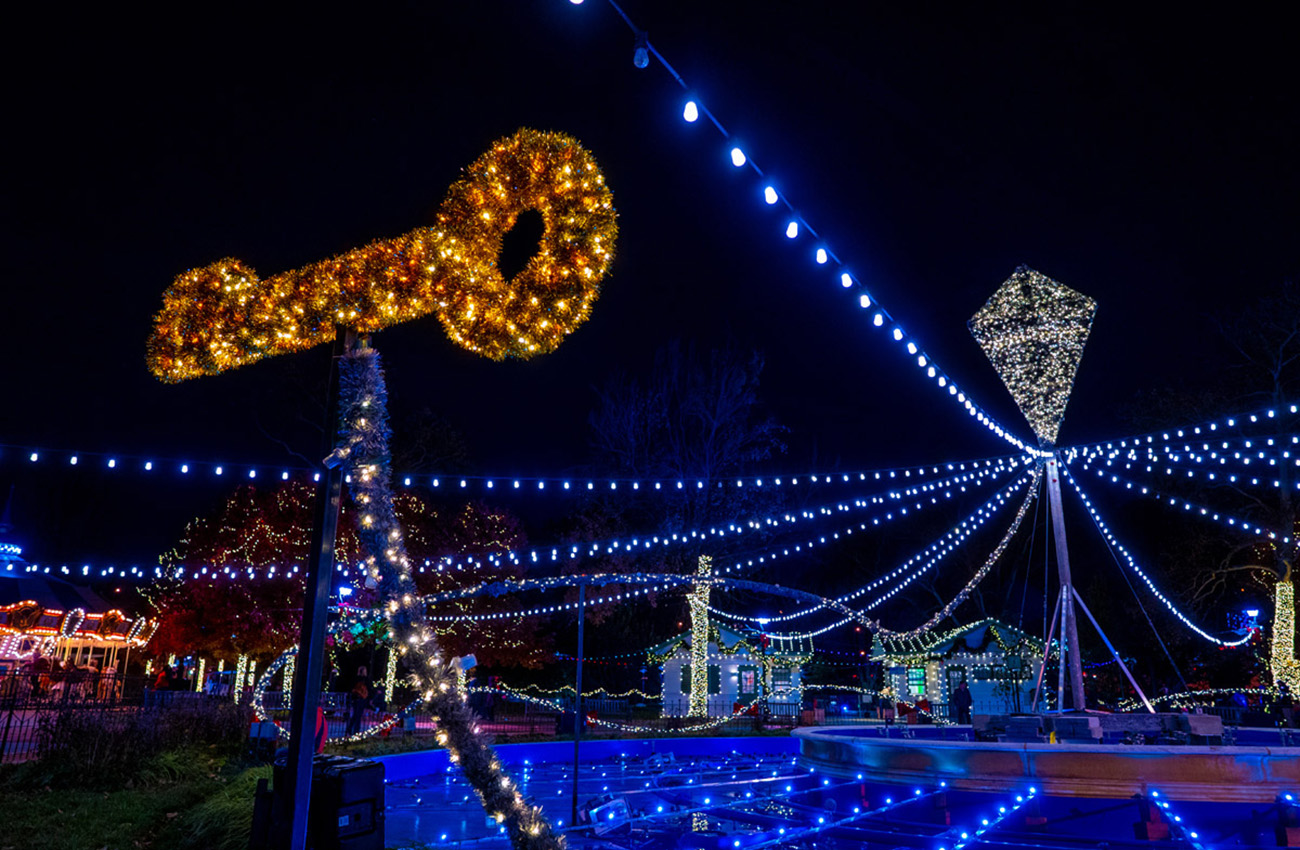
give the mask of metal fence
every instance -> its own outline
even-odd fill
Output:
[[[61,673],[20,674],[12,673],[0,678],[0,762],[17,762],[45,756],[62,745],[61,736],[72,726],[110,730],[158,712],[212,698],[187,691],[153,690],[150,677],[103,674],[85,670],[74,670]]]

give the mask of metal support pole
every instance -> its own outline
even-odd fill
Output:
[[[334,569],[334,546],[341,500],[343,473],[341,464],[323,466],[315,497],[315,509],[297,664],[292,693],[288,761],[284,775],[288,787],[281,799],[288,801],[291,808],[278,823],[272,845],[283,850],[305,850],[313,768],[316,716],[319,703],[327,609]],[[338,362],[355,338],[353,331],[336,331],[327,399],[324,456],[333,452],[337,427],[339,385]]]
[[[1053,456],[1046,460],[1048,498],[1055,541],[1059,577],[1063,589],[1062,612],[1062,666],[1068,657],[1073,708],[1080,711],[1086,707],[1081,658],[1077,626],[1077,616],[1074,610],[1074,598],[1067,547],[1065,526],[1061,504],[1060,475],[1057,458]]]
[[[571,825],[576,826],[578,822],[578,798],[580,763],[580,743],[583,725],[582,718],[582,677],[584,653],[585,611],[585,595],[586,581],[579,583],[578,632],[578,637],[574,709],[575,713],[574,726],[574,751],[572,805],[572,814]]]
[[[1064,693],[1065,689],[1065,672],[1067,664],[1066,660],[1068,652],[1064,635],[1064,627],[1065,611],[1064,605],[1067,589],[1063,587],[1060,592],[1057,602],[1063,606],[1062,623],[1062,632],[1060,642],[1060,657],[1058,663],[1057,698],[1057,711],[1065,711]]]
[[[1155,710],[1138,684],[1136,680],[1099,625],[1076,590],[1074,592],[1076,600],[1088,618],[1126,676],[1149,712],[1154,714]]]
[[[1049,629],[1045,638],[1045,648],[1038,675],[1031,707],[1031,714],[1036,712],[1048,660],[1050,656],[1052,638],[1055,633],[1058,615],[1060,610],[1060,599],[1058,595],[1057,603],[1054,608]]]

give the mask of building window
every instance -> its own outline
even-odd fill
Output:
[[[743,666],[738,669],[738,693],[742,696],[755,696],[758,692],[758,668],[754,667]]]
[[[924,667],[909,667],[907,673],[908,691],[915,696],[924,696],[926,692],[926,675]]]

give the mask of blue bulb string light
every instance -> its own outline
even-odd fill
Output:
[[[700,115],[706,116],[725,141],[731,165],[736,168],[748,168],[757,177],[766,206],[783,207],[786,214],[782,226],[785,237],[802,242],[811,241],[814,247],[808,251],[809,260],[820,275],[833,268],[832,276],[839,286],[851,290],[856,303],[866,312],[871,327],[886,329],[893,340],[903,345],[919,371],[980,425],[1023,452],[1036,456],[1048,454],[1036,446],[1025,442],[986,413],[929,357],[920,345],[866,288],[790,201],[785,193],[778,190],[755,160],[752,151],[737,143],[712,110],[701,100],[671,64],[645,39],[647,50],[681,87],[689,99],[681,117],[689,124],[696,124]],[[643,40],[645,31],[636,25],[614,0],[607,0],[638,38]]]
[[[1240,487],[1284,488],[1283,478],[1290,478],[1296,467],[1300,467],[1300,458],[1294,458],[1289,450],[1271,454],[1263,451],[1243,453],[1239,451],[1230,454],[1211,457],[1197,453],[1188,453],[1169,448],[1159,452],[1147,448],[1142,453],[1132,450],[1101,454],[1084,454],[1078,456],[1087,471],[1096,465],[1138,474],[1163,475],[1174,480],[1190,480],[1212,484],[1224,484]],[[1300,479],[1289,485],[1288,489],[1300,490]],[[1229,470],[1215,467],[1226,467],[1231,463]]]
[[[702,530],[694,529],[575,544],[532,547],[526,550],[501,550],[446,557],[417,566],[417,572],[494,568],[597,557],[643,554],[654,550],[719,541],[757,532],[781,533],[798,524],[830,518],[840,514],[886,507],[893,508],[870,518],[870,525],[876,526],[909,516],[940,503],[940,492],[945,500],[1023,467],[1030,459],[1021,457],[994,463],[976,472],[969,472],[899,490],[890,490],[814,508],[710,527]],[[870,526],[864,522],[857,525],[864,530]],[[917,499],[909,504],[896,504],[910,499]]]
[[[1186,615],[1165,595],[1158,589],[1152,579],[1143,571],[1129,552],[1112,532],[1078,482],[1065,466],[1061,466],[1064,478],[1069,482],[1082,501],[1098,530],[1113,552],[1118,554],[1118,560],[1132,571],[1158,600],[1183,624],[1204,639],[1219,646],[1230,647],[1243,645],[1253,637],[1249,633],[1235,640],[1224,640],[1214,636],[1199,627]]]
[[[1175,812],[1170,801],[1156,790],[1151,790],[1147,796],[1138,795],[1139,799],[1146,799],[1149,804],[1157,806],[1168,820],[1171,830],[1176,833],[1196,850],[1208,850],[1206,843],[1198,831],[1185,821],[1183,817]]]
[[[1254,425],[1273,422],[1279,423],[1289,416],[1300,414],[1300,404],[1285,404],[1259,409],[1242,414],[1235,414],[1202,423],[1154,431],[1096,442],[1065,447],[1062,451],[1079,453],[1149,445],[1199,437],[1207,438],[1211,435],[1221,438],[1224,431],[1249,428]]]
[[[1020,455],[1011,454],[944,463],[845,471],[834,471],[733,477],[707,481],[696,478],[638,478],[620,477],[580,478],[550,475],[517,476],[484,474],[393,473],[394,483],[406,488],[493,495],[520,494],[558,496],[616,492],[622,496],[629,490],[642,495],[685,495],[701,491],[750,488],[767,490],[798,487],[852,486],[870,482],[907,482],[974,470],[1014,460]],[[63,464],[81,469],[92,468],[126,472],[167,473],[193,478],[208,475],[226,480],[277,481],[319,479],[319,474],[306,467],[241,463],[185,461],[162,457],[73,450],[54,450],[0,443],[0,460],[16,458],[25,464]]]
[[[941,536],[888,573],[834,599],[836,603],[847,604],[891,582],[893,586],[859,609],[864,611],[871,610],[891,598],[953,551],[1002,507],[1013,493],[1027,482],[1036,479],[1033,474],[1025,474],[1018,477]],[[818,605],[786,614],[760,617],[724,611],[711,606],[714,613],[733,620],[754,623],[765,628],[773,624],[791,621],[826,609],[826,605]],[[822,631],[848,623],[847,618]]]
[[[996,810],[987,817],[980,817],[978,823],[964,828],[956,826],[940,836],[941,840],[953,841],[952,850],[959,850],[970,845],[986,842],[983,835],[998,828],[1001,824],[1034,799],[1037,794],[1037,789],[1031,786],[1024,793],[1018,794],[1004,805],[999,805]],[[941,843],[940,847],[947,847]]]
[[[691,544],[711,539],[729,538],[746,531],[785,531],[797,523],[832,517],[840,513],[869,509],[919,497],[918,501],[891,510],[870,520],[873,526],[908,516],[940,502],[937,492],[949,500],[956,492],[965,493],[1029,462],[1023,457],[1008,457],[950,466],[972,470],[945,478],[918,483],[905,488],[878,492],[855,500],[750,521],[743,524],[732,523],[704,530],[619,540],[608,540],[579,545],[536,547],[522,552],[510,551],[491,552],[424,560],[414,569],[421,573],[432,571],[496,569],[511,565],[586,558],[648,551],[656,547]],[[19,567],[20,572],[88,578],[117,578],[133,580],[223,578],[257,579],[299,574],[305,565],[293,563],[259,569],[250,567],[180,566],[165,569],[159,566],[143,567],[139,565],[98,567],[28,563]],[[346,578],[363,575],[362,565],[336,562],[334,571]],[[870,525],[861,522],[858,527],[865,531]]]
[[[928,572],[959,547],[1003,507],[1012,493],[1029,481],[1037,480],[1032,476],[1026,475],[1019,478],[947,533],[888,574],[833,601],[842,605],[855,599],[891,580],[895,580],[894,585],[863,605],[857,606],[857,610],[863,612],[872,610],[904,590],[915,580]],[[783,633],[767,632],[774,638],[793,640],[807,640],[857,621],[851,617],[844,617],[816,630],[796,633]],[[765,628],[774,621],[783,621],[824,609],[825,605],[773,618],[743,617]],[[873,629],[901,635],[912,633],[885,630],[878,621],[871,621],[870,625]],[[926,626],[913,632],[919,633],[930,626]],[[728,614],[739,620],[740,615]],[[1002,547],[1008,538],[1004,537]]]
[[[1152,498],[1175,509],[1180,508],[1185,512],[1274,541],[1288,544],[1292,543],[1292,537],[1269,529],[1241,518],[1230,515],[1182,498],[1164,493],[1157,489],[1128,479],[1102,469],[1092,469],[1101,480],[1135,494]],[[1060,468],[1064,471],[1068,465],[1062,464]]]

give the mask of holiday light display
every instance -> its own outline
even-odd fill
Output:
[[[1070,482],[1084,504],[1098,530],[1111,548],[1145,585],[1152,594],[1163,603],[1168,610],[1186,626],[1207,641],[1223,646],[1239,646],[1250,640],[1249,634],[1231,642],[1215,637],[1196,625],[1174,605],[1172,601],[1156,587],[1152,579],[1142,570],[1129,552],[1114,535],[1079,484],[1066,467],[1062,466],[1061,471],[1066,480]]]
[[[929,631],[942,622],[959,606],[966,600],[999,559],[1018,530],[1030,507],[1035,503],[1042,474],[1042,468],[1040,464],[1035,470],[1032,481],[1020,506],[1008,529],[981,566],[962,589],[923,624],[909,630],[891,630],[877,624],[876,634],[900,637],[914,637]]]
[[[269,356],[303,350],[332,340],[339,325],[369,333],[436,312],[448,336],[462,347],[491,358],[528,357],[552,351],[587,318],[612,261],[617,229],[611,194],[593,158],[570,136],[524,129],[496,142],[449,188],[434,225],[263,280],[239,260],[229,258],[180,274],[166,293],[146,350],[149,369],[163,381],[179,381],[236,368]],[[497,264],[503,237],[527,209],[540,212],[545,226],[537,253],[512,281],[504,281]]]
[[[1001,286],[969,322],[972,334],[990,360],[1042,443],[1054,446],[1096,309],[1096,301],[1022,265]]]
[[[708,717],[708,684],[707,665],[709,629],[708,607],[710,591],[710,584],[701,582],[687,595],[691,625],[691,689],[688,712],[689,717]],[[712,561],[708,555],[700,555],[696,575],[702,578],[710,578]]]
[[[1270,664],[1274,686],[1284,683],[1293,693],[1300,689],[1300,662],[1297,662],[1295,646],[1295,609],[1294,586],[1289,576],[1277,581],[1274,586],[1274,620],[1273,625]]]

